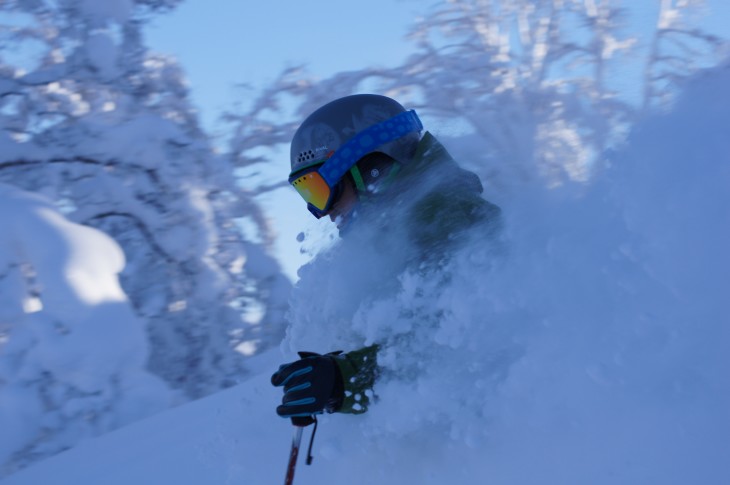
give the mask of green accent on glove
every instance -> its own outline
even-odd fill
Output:
[[[344,397],[342,405],[337,411],[341,413],[356,414],[365,413],[371,403],[366,391],[372,391],[378,373],[377,364],[377,358],[378,344],[336,356],[335,360],[342,375],[344,387]]]

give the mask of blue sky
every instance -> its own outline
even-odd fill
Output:
[[[311,2],[288,0],[251,1],[231,0],[186,0],[172,14],[158,17],[147,30],[147,42],[156,51],[173,55],[178,58],[187,73],[194,99],[200,108],[204,123],[209,129],[216,127],[215,121],[222,111],[242,95],[233,88],[236,83],[248,83],[258,88],[271,82],[284,67],[304,63],[315,75],[326,76],[342,70],[357,69],[370,65],[395,65],[408,53],[410,46],[403,38],[416,15],[429,3],[416,0],[372,0],[357,2],[344,2],[340,0],[318,0]]]

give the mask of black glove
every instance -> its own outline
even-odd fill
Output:
[[[280,416],[292,418],[293,425],[306,426],[314,422],[312,415],[326,412],[331,413],[336,411],[341,407],[344,397],[344,387],[341,374],[334,357],[342,352],[335,352],[324,355],[308,352],[299,352],[300,360],[280,366],[279,370],[272,375],[271,382],[274,386],[284,386],[284,394],[281,405],[277,407],[276,411]]]

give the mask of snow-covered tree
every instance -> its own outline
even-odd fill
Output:
[[[697,9],[703,5],[703,0],[661,0],[655,30],[650,45],[650,49],[644,72],[643,109],[647,110],[671,98],[678,85],[685,83],[700,67],[723,55],[723,50],[728,44],[716,36],[697,28],[691,20]]]
[[[0,219],[4,228],[0,233],[0,430],[0,477],[32,462],[68,448],[79,442],[164,409],[173,403],[173,395],[162,381],[145,370],[149,347],[143,321],[136,317],[118,281],[118,274],[124,266],[124,256],[118,245],[106,235],[96,230],[70,222],[59,213],[49,200],[0,183]]]
[[[22,66],[7,56],[0,57],[0,181],[43,194],[56,202],[70,220],[100,229],[120,243],[128,259],[121,283],[138,316],[146,322],[151,346],[149,368],[175,388],[194,398],[231,385],[244,374],[243,357],[279,339],[281,315],[289,283],[265,248],[271,237],[257,203],[237,187],[231,165],[214,151],[199,126],[182,73],[174,60],[148,52],[142,37],[145,21],[152,13],[174,7],[178,0],[40,0],[0,2],[0,8],[14,23],[1,29],[2,45],[36,55],[37,63]],[[239,225],[248,219],[259,232],[257,239],[243,237]]]
[[[456,156],[494,185],[502,186],[532,178],[536,173],[551,186],[566,180],[585,181],[600,164],[601,155],[620,140],[642,105],[616,88],[616,80],[626,75],[626,71],[636,71],[636,85],[641,85],[642,64],[651,78],[644,93],[648,100],[659,97],[658,86],[670,76],[659,68],[670,64],[684,75],[701,66],[696,52],[684,48],[689,42],[681,41],[668,58],[660,47],[680,37],[697,40],[691,45],[709,60],[722,42],[692,26],[690,19],[698,2],[662,2],[655,34],[649,46],[641,44],[639,32],[628,34],[627,27],[633,4],[614,0],[451,0],[436,4],[417,21],[408,38],[415,44],[414,53],[400,65],[393,68],[366,68],[315,81],[302,67],[285,70],[279,79],[246,114],[230,117],[241,127],[232,145],[241,162],[255,160],[245,155],[266,144],[285,140],[295,124],[315,108],[339,96],[366,91],[388,94],[419,111],[429,127],[457,139],[447,144]],[[293,117],[281,107],[295,99]],[[636,60],[642,56],[646,59],[637,65]]]

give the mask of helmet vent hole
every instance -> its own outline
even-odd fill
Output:
[[[301,163],[301,162],[308,161],[314,159],[314,153],[311,149],[307,151],[301,152],[298,156],[297,160]]]

